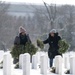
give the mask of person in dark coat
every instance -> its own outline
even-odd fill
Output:
[[[48,42],[49,46],[48,52],[48,56],[50,59],[50,67],[54,66],[53,65],[53,60],[56,55],[62,55],[58,52],[59,46],[58,45],[58,41],[62,39],[61,38],[58,34],[58,32],[57,34],[55,29],[52,29],[49,34],[49,37],[44,41],[42,42],[45,44],[47,44]]]
[[[29,35],[30,34],[26,34],[26,30],[21,26],[20,25],[19,32],[19,36],[16,36],[14,43],[14,45],[24,45],[28,42],[32,43],[31,42]]]
[[[31,43],[31,41],[29,35],[27,34],[25,29],[21,26],[19,28],[19,35],[16,36],[14,41],[14,45],[18,46],[19,45],[24,45],[25,46],[27,42]],[[18,62],[20,60],[15,58],[14,59],[14,64]]]

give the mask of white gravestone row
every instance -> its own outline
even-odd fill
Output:
[[[19,66],[22,70],[23,68],[23,75],[30,75],[30,54],[26,53],[25,54],[21,54],[19,58]],[[12,69],[11,64],[12,63],[11,60],[12,58],[10,53],[6,53],[3,58],[3,75],[11,75],[12,71],[11,73],[11,67]],[[46,75],[47,75],[48,63],[48,57],[46,53],[42,53],[40,57],[40,70],[41,74]],[[60,75],[63,75],[63,58],[60,56],[56,56],[55,59],[55,63],[56,73]],[[70,57],[70,73],[73,75],[75,75],[75,62],[74,64],[75,60],[75,56],[71,56],[73,57]],[[37,69],[37,54],[36,54],[32,56],[32,69]],[[67,64],[66,62],[65,64]],[[39,62],[39,61],[38,60],[38,62]]]
[[[37,59],[37,55],[36,54],[32,56],[32,69],[37,69],[37,65],[38,67],[37,62],[38,64]],[[22,69],[23,69],[23,60],[24,54],[21,54],[19,57],[19,68]]]
[[[12,58],[10,53],[5,53],[3,59],[3,75],[12,75]],[[30,55],[27,53],[26,52],[23,56],[22,60],[23,58],[22,62],[23,60],[23,62],[21,66],[21,67],[23,70],[23,75],[30,75]],[[21,54],[21,56],[22,56],[22,55]],[[23,65],[23,66],[22,67],[22,65]]]
[[[11,75],[11,58],[12,60],[11,54],[7,53],[9,54],[5,54],[4,56],[3,65],[3,75]],[[23,67],[23,75],[30,75],[30,55],[27,53],[24,54],[24,55],[20,55],[20,58],[22,56],[23,65],[22,69]],[[41,65],[40,63],[41,69],[40,68],[41,74],[46,75],[47,75],[47,66],[48,68],[47,63],[48,65],[47,60],[47,55],[43,54],[40,59]],[[59,69],[57,70],[59,74],[61,74],[61,70],[58,68],[62,68],[59,66],[63,64],[61,63],[62,61],[60,63],[61,57],[59,56],[57,56],[56,59],[58,62],[55,62],[59,64],[60,65],[56,66],[56,69]],[[37,66],[36,62],[36,55],[33,55],[32,61],[33,59],[32,63],[33,65],[31,66],[35,69],[37,69],[37,68],[36,64]]]

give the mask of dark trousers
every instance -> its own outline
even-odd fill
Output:
[[[54,66],[53,65],[53,58],[51,58],[50,61],[50,67]]]

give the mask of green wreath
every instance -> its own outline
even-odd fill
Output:
[[[59,50],[58,50],[60,54],[67,52],[67,51],[69,47],[69,44],[65,41],[67,40],[61,40],[58,42],[59,48]]]
[[[43,42],[39,39],[37,39],[37,46],[41,49],[45,48],[44,47],[44,46]]]

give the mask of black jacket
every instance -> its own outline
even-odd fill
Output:
[[[53,58],[57,55],[60,55],[58,51],[59,47],[58,45],[58,41],[62,39],[60,38],[62,37],[58,36],[58,33],[55,33],[53,38],[49,33],[49,37],[44,41],[42,42],[45,44],[49,43],[47,44],[49,44],[49,48],[48,53],[49,58]]]
[[[14,45],[24,45],[28,42],[32,43],[31,42],[31,41],[28,34],[22,35],[20,32],[19,36],[16,36],[14,41]]]

